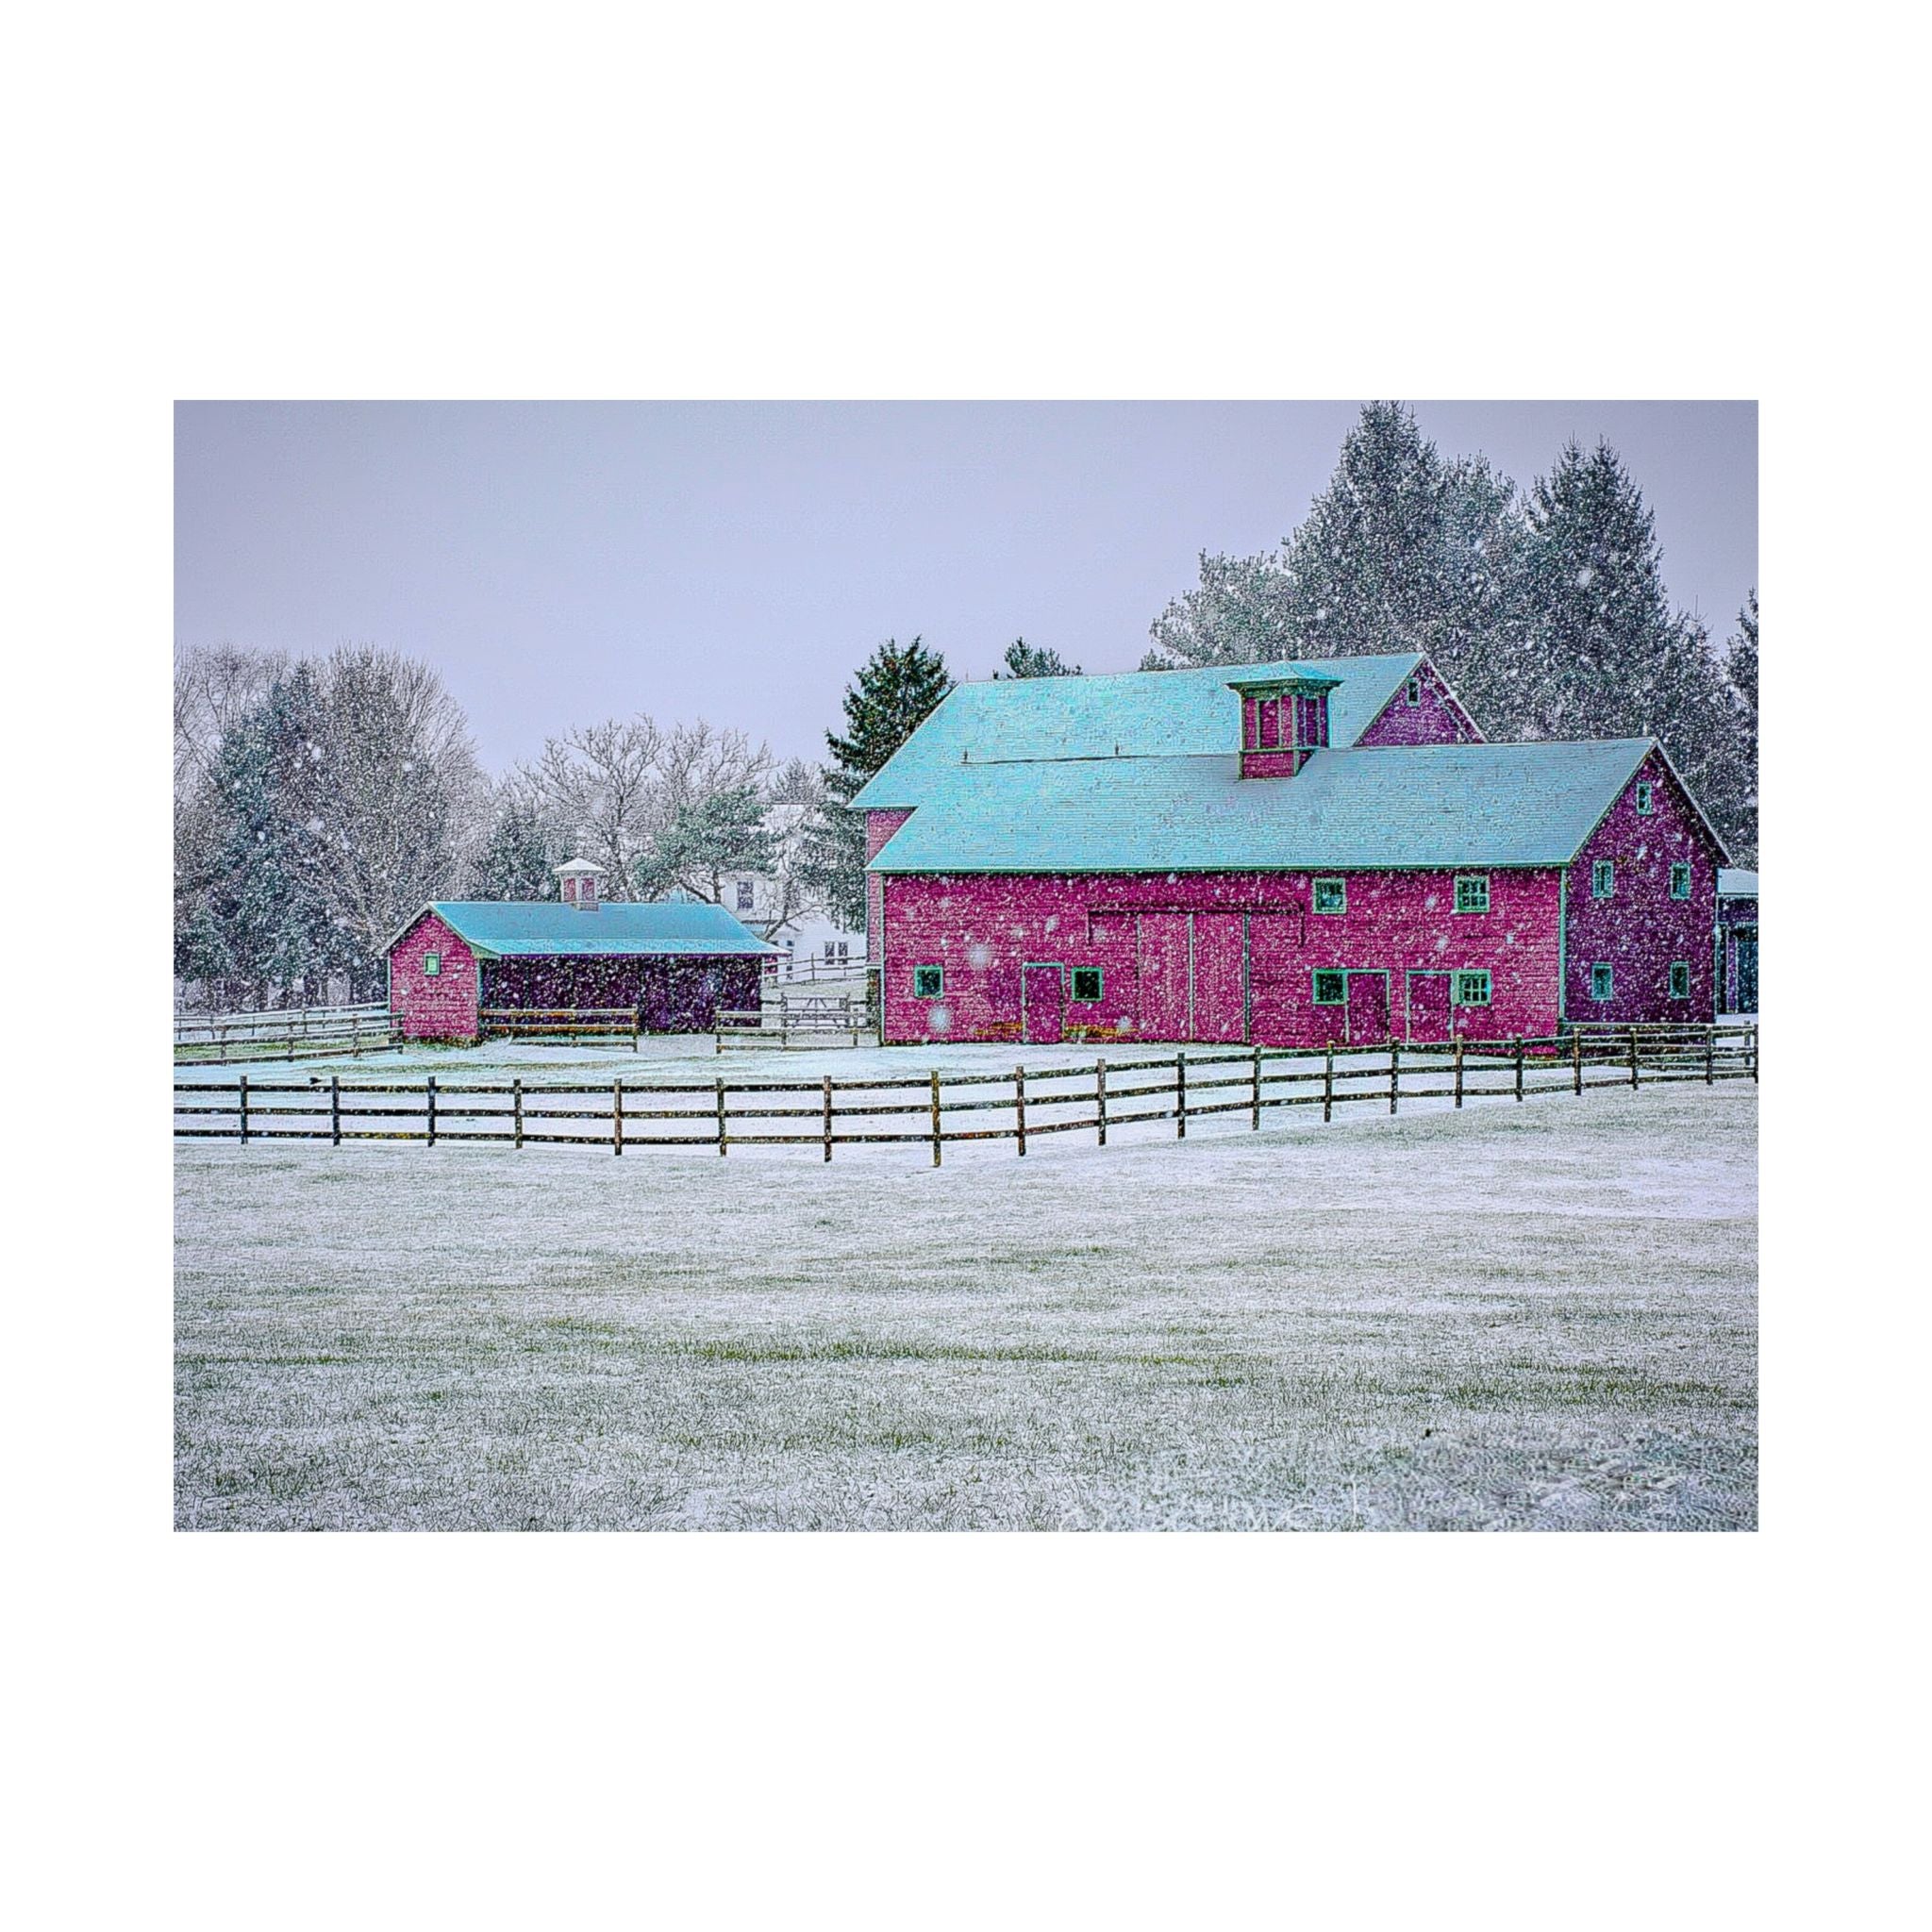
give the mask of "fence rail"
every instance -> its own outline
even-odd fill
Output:
[[[394,1022],[384,1005],[286,1009],[206,1016],[175,1015],[174,1047],[176,1063],[214,1064],[275,1058],[290,1060],[384,1050],[394,1041]]]
[[[554,1039],[571,1041],[585,1038],[629,1038],[633,1052],[638,1052],[641,1020],[638,1009],[561,1009],[484,1008],[479,1010],[479,1030],[481,1038]]]
[[[838,1145],[922,1144],[940,1166],[947,1144],[1012,1140],[1023,1158],[1032,1138],[1091,1131],[1102,1147],[1119,1127],[1169,1122],[1181,1139],[1193,1120],[1245,1113],[1254,1130],[1271,1109],[1320,1107],[1325,1123],[1342,1107],[1371,1105],[1395,1115],[1404,1100],[1479,1101],[1662,1083],[1758,1079],[1758,1029],[1752,1024],[1567,1034],[1556,1038],[1420,1047],[1395,1043],[1378,1052],[1253,1048],[1218,1054],[1168,1056],[997,1073],[756,1081],[542,1083],[342,1082],[342,1077],[175,1083],[175,1137],[253,1140],[471,1141],[608,1147],[616,1156],[637,1146],[787,1146],[817,1148],[827,1162]]]

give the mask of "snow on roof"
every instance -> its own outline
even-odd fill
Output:
[[[708,903],[606,902],[592,913],[558,901],[488,902],[434,902],[429,908],[472,946],[493,956],[762,955],[775,951],[724,908]]]
[[[1235,749],[1239,725],[1231,681],[1317,678],[1337,680],[1329,700],[1329,741],[1337,747],[1352,746],[1424,660],[1417,653],[1232,665],[1191,670],[976,682],[958,685],[852,801],[860,809],[919,806],[936,778],[957,768],[1019,760],[1223,754]]]
[[[920,806],[870,864],[876,873],[1081,872],[1545,865],[1568,863],[1656,743],[1647,738],[1591,741],[1457,744],[1318,751],[1292,778],[1241,779],[1238,756],[1096,757],[952,766],[925,777]]]
[[[554,869],[559,874],[603,874],[606,869],[583,858],[579,858],[567,861]]]
[[[1757,897],[1758,893],[1758,876],[1756,871],[1729,868],[1719,868],[1716,891],[1720,897]]]

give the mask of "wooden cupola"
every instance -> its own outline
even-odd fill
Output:
[[[1328,699],[1341,680],[1311,673],[1286,675],[1279,673],[1228,681],[1241,702],[1241,777],[1294,776],[1314,752],[1329,744]]]
[[[585,911],[596,911],[599,904],[598,881],[604,874],[604,869],[579,858],[556,868],[560,881],[560,895],[564,903]]]

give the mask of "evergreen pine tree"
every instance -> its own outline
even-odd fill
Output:
[[[477,856],[470,881],[471,896],[488,900],[532,902],[557,897],[555,867],[566,858],[547,836],[534,804],[511,797],[501,805],[483,848]]]
[[[1495,735],[1555,740],[1656,736],[1727,844],[1745,842],[1753,781],[1740,709],[1702,621],[1669,608],[1653,516],[1615,451],[1602,441],[1588,455],[1573,442],[1529,494],[1525,579],[1526,647],[1516,666],[1512,706],[1498,706]]]
[[[224,827],[217,860],[217,879],[208,900],[212,922],[235,974],[252,983],[259,998],[300,978],[306,998],[318,993],[328,975],[347,969],[353,950],[329,912],[323,888],[327,799],[322,771],[325,722],[322,695],[310,666],[303,662],[273,686],[266,700],[225,736],[213,774]]]
[[[1655,729],[1665,713],[1658,679],[1673,628],[1652,516],[1614,450],[1602,441],[1588,455],[1574,441],[1564,448],[1549,476],[1537,479],[1526,503],[1529,526],[1524,573],[1528,623],[1527,649],[1516,671],[1513,714],[1502,735],[1551,739],[1603,737]]]
[[[916,637],[905,648],[887,639],[860,669],[843,697],[846,735],[825,734],[833,762],[825,769],[826,802],[803,839],[799,871],[802,882],[821,898],[833,917],[852,930],[862,928],[865,921],[865,835],[862,815],[848,809],[852,798],[882,767],[953,687],[941,658]]]
[[[1052,648],[1028,645],[1023,638],[1017,638],[1008,648],[1004,658],[1005,670],[994,674],[995,678],[1020,678],[1055,677],[1082,675],[1081,666],[1069,666]]]
[[[1757,855],[1758,657],[1758,595],[1754,586],[1739,614],[1738,628],[1728,643],[1724,669],[1735,706],[1743,787],[1737,816],[1734,854],[1743,865],[1756,866]]]
[[[1738,628],[1727,646],[1726,670],[1731,686],[1737,693],[1748,720],[1755,758],[1757,724],[1758,649],[1758,598],[1754,586],[1739,614]]]

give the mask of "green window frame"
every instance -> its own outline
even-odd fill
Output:
[[[1421,685],[1419,677],[1412,677],[1407,680],[1406,690],[1406,703],[1410,708],[1420,707],[1421,699]]]
[[[1486,874],[1457,874],[1454,881],[1454,912],[1458,913],[1487,913],[1490,909],[1490,875]]]
[[[1672,899],[1688,900],[1691,894],[1691,866],[1687,862],[1672,862],[1670,870],[1669,894]]]
[[[1312,998],[1315,1005],[1346,1005],[1346,972],[1336,969],[1314,969],[1312,973]]]
[[[1690,974],[1689,961],[1673,961],[1669,969],[1669,997],[1674,1000],[1690,999]]]
[[[1340,877],[1316,877],[1312,880],[1311,896],[1312,910],[1317,914],[1337,915],[1346,913],[1346,879]]]
[[[422,957],[422,971],[425,977],[439,977],[441,971],[441,956],[440,952],[427,952]]]
[[[1651,815],[1654,810],[1654,784],[1649,781],[1641,781],[1636,785],[1635,803],[1636,812],[1640,815]]]
[[[1615,872],[1613,860],[1600,859],[1592,862],[1591,878],[1591,897],[1600,899],[1613,897],[1615,889]]]
[[[924,963],[915,966],[913,972],[913,994],[915,998],[931,999],[943,996],[943,966],[937,963]]]
[[[1075,967],[1071,969],[1071,1000],[1076,1003],[1097,1003],[1103,997],[1104,969],[1097,967]]]
[[[1602,1002],[1611,1000],[1614,995],[1614,977],[1612,966],[1608,963],[1597,962],[1591,966],[1591,996],[1592,1000]]]
[[[1457,1006],[1489,1006],[1491,998],[1491,977],[1488,970],[1458,970],[1452,978],[1452,1003]]]

